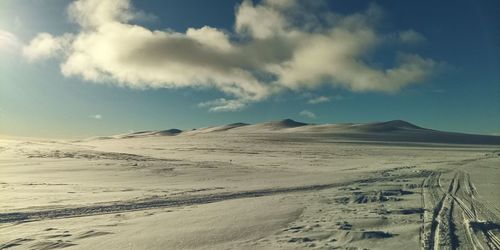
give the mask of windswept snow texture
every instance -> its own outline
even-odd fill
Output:
[[[148,131],[74,141],[26,140],[0,139],[0,249],[333,249],[500,249],[500,145],[498,137],[450,133],[423,128],[404,121],[394,121],[364,124],[338,124],[316,125],[287,120],[252,125],[241,123],[183,131],[178,130]]]

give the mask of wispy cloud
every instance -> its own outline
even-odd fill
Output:
[[[308,103],[311,104],[317,104],[322,103],[329,102],[331,98],[326,96],[319,96],[308,100]]]
[[[345,98],[341,95],[337,95],[333,96],[318,96],[309,98],[307,102],[309,104],[317,104],[324,103],[332,101],[338,101],[343,99]]]
[[[245,105],[244,103],[236,99],[234,100],[228,100],[224,98],[218,98],[220,99],[210,100],[212,101],[203,102],[198,104],[199,107],[206,107],[210,109],[208,110],[212,112],[229,111],[236,111],[242,109]]]
[[[99,120],[103,118],[101,114],[93,114],[95,115],[90,115],[89,118],[95,119]]]
[[[240,110],[250,103],[261,101],[272,95],[288,90],[316,89],[325,83],[355,91],[371,91],[394,92],[405,86],[423,81],[435,68],[438,63],[431,59],[415,54],[394,51],[395,63],[393,67],[381,68],[364,60],[367,55],[386,43],[385,37],[394,35],[381,33],[377,27],[384,15],[379,7],[372,5],[362,12],[344,15],[327,11],[321,5],[298,0],[294,1],[266,0],[256,4],[249,0],[243,1],[236,10],[234,30],[229,32],[215,27],[188,28],[184,33],[166,29],[152,30],[133,22],[143,17],[144,13],[133,8],[129,0],[79,0],[72,3],[67,10],[71,20],[80,26],[76,33],[56,36],[46,33],[39,34],[24,49],[24,55],[32,61],[52,57],[61,58],[61,73],[68,77],[77,76],[92,82],[113,82],[119,85],[140,88],[212,87],[223,92],[226,97],[200,104],[212,111],[229,111]],[[409,42],[420,39],[416,31],[401,31],[400,39]]]
[[[304,110],[300,112],[299,115],[312,119],[316,119],[316,115],[312,112],[308,110]]]
[[[405,30],[407,31],[403,31],[399,32],[399,38],[402,42],[411,44],[415,44],[422,43],[426,41],[426,38],[421,34],[413,30]]]
[[[22,44],[15,34],[12,33],[8,31],[0,29],[0,51],[9,52],[16,51],[22,47]]]

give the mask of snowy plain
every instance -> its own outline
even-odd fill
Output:
[[[54,140],[0,139],[0,249],[305,249],[500,249],[500,137],[458,134],[425,129],[403,121],[363,124],[310,125],[289,120],[252,125],[239,123],[182,132],[178,130],[152,131],[74,141]]]

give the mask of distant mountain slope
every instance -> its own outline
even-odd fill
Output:
[[[117,139],[136,138],[144,137],[157,136],[174,136],[178,134],[182,133],[182,130],[177,129],[173,128],[175,129],[162,130],[144,131],[130,133],[117,135],[109,137],[100,137],[97,139]]]
[[[500,136],[480,135],[441,131],[420,127],[405,121],[399,120],[392,120],[394,121],[358,124],[338,124],[310,125],[293,129],[289,129],[283,132],[292,133],[314,135],[332,139],[347,140],[374,141],[387,141],[410,142],[444,143],[465,144],[479,144],[500,145]]]
[[[295,128],[300,127],[307,126],[308,124],[300,122],[295,121],[291,119],[283,119],[285,120],[278,121],[274,121],[250,125],[243,127],[237,128],[231,131],[232,132],[250,132],[254,133],[263,132],[281,131],[287,129]]]
[[[194,136],[204,134],[223,135],[221,134],[234,135],[253,135],[258,134],[270,136],[285,136],[288,138],[300,137],[302,138],[307,137],[334,140],[379,141],[398,142],[416,142],[439,143],[472,144],[479,144],[500,145],[500,136],[479,135],[440,131],[424,128],[402,120],[395,120],[383,122],[363,123],[325,124],[320,125],[303,123],[289,119],[285,119],[280,121],[274,121],[250,125],[245,123],[234,123],[220,126],[208,127],[186,131],[182,131],[178,129],[173,129],[157,131],[145,131],[106,137],[99,137],[93,139],[115,139],[136,138],[166,136]]]
[[[399,130],[428,130],[423,128],[402,120],[393,120],[391,121],[375,123],[362,124],[358,125],[358,129],[367,131],[376,132],[381,132]]]
[[[189,135],[201,134],[205,133],[218,132],[222,132],[230,130],[236,128],[246,126],[250,125],[249,124],[243,123],[231,123],[233,124],[221,125],[223,126],[205,127],[206,128],[192,129],[194,130],[184,132],[184,134]]]

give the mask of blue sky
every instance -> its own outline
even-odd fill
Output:
[[[179,128],[184,129],[238,122],[252,123],[289,118],[315,123],[364,122],[403,119],[421,126],[444,130],[488,134],[500,134],[500,16],[500,3],[496,1],[330,1],[316,4],[278,1],[183,1],[77,1],[27,1],[1,0],[0,8],[0,135],[72,138],[154,129]],[[109,6],[97,6],[103,2]]]

